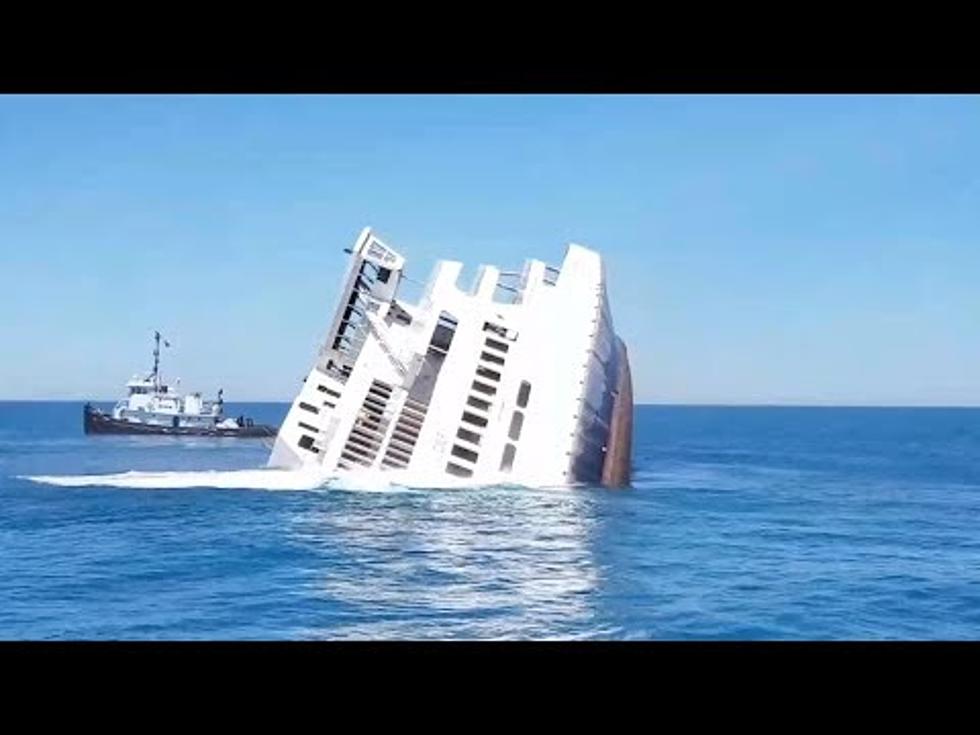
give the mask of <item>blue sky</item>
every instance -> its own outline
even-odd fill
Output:
[[[366,224],[409,258],[409,275],[424,281],[436,257],[513,266],[532,256],[558,263],[569,240],[598,248],[607,260],[614,322],[629,346],[637,402],[904,405],[980,405],[980,96],[554,96],[0,96],[0,398],[116,398],[130,374],[149,367],[152,330],[158,327],[173,341],[163,367],[187,389],[225,390],[228,400],[290,400],[307,370],[330,317],[347,247]]]

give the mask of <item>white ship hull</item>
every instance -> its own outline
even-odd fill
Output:
[[[603,265],[597,252],[570,244],[560,270],[530,259],[521,273],[502,273],[494,266],[481,266],[475,284],[465,291],[457,281],[463,264],[440,260],[418,305],[405,303],[396,296],[405,260],[365,229],[354,246],[335,318],[318,357],[280,429],[269,462],[270,466],[295,468],[317,463],[325,471],[392,472],[429,485],[519,484],[529,486],[561,486],[577,484],[627,485],[629,481],[632,411],[630,372],[625,345],[615,334],[608,303]]]

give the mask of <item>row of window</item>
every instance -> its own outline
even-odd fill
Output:
[[[466,401],[468,407],[489,414],[497,388],[502,376],[501,371],[504,365],[509,347],[506,343],[487,335],[484,342],[485,349],[481,350],[478,363],[471,386],[471,392]],[[456,437],[474,445],[481,445],[482,431],[488,424],[488,418],[465,408],[461,416],[461,424],[457,430]],[[450,451],[451,455],[472,465],[476,464],[479,458],[479,452],[455,442]],[[469,477],[473,475],[473,468],[461,465],[457,462],[449,461],[446,466],[446,471],[456,476]],[[501,336],[507,336],[507,330],[501,326],[486,322],[483,330]]]
[[[519,441],[523,425],[524,414],[521,410],[515,409],[512,414],[511,420],[508,432],[508,438],[514,442]],[[505,445],[501,458],[500,471],[511,472],[516,454],[516,445],[510,442]],[[528,381],[522,381],[517,394],[517,406],[521,409],[526,408],[529,398],[531,386]]]
[[[317,390],[327,395],[331,400],[323,399],[323,406],[332,409],[337,405],[334,401],[339,401],[341,394],[337,391],[330,388],[322,384],[317,384]],[[298,442],[298,446],[317,455],[320,451],[315,445],[315,441],[314,437],[308,434],[302,434]],[[316,415],[320,413],[320,408],[304,401],[300,401],[298,405],[300,409]],[[299,421],[298,426],[306,431],[316,434],[319,433],[319,429],[303,421]]]
[[[502,376],[501,372],[509,349],[509,344],[487,335],[484,344],[487,349],[480,352],[480,361],[486,364],[478,365],[467,401],[467,406],[489,413]],[[500,470],[508,473],[512,468],[516,453],[516,443],[521,435],[524,419],[524,410],[528,404],[531,387],[529,381],[521,381],[516,399],[517,408],[513,411],[508,429],[508,437],[511,441],[505,445],[501,459]],[[474,446],[479,446],[482,439],[482,431],[488,424],[488,419],[477,413],[464,409],[456,436]],[[449,454],[474,466],[479,458],[478,452],[472,448],[455,443]],[[445,467],[448,473],[464,477],[472,476],[472,469],[450,460]],[[509,339],[507,328],[487,322],[484,326],[484,330]]]

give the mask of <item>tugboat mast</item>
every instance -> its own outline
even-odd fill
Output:
[[[159,375],[159,367],[160,347],[161,335],[159,331],[155,331],[155,347],[153,352],[154,360],[154,364],[151,377],[153,378],[155,390],[159,391],[160,384]],[[169,343],[165,339],[164,342],[165,346],[169,347]]]

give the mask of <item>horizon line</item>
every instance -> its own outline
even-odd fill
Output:
[[[634,403],[634,407],[647,406],[674,407],[733,408],[867,408],[894,409],[980,409],[980,403],[968,404],[908,404],[890,403],[886,404],[836,403],[809,403],[747,402],[741,403],[648,401]],[[0,403],[116,403],[120,399],[38,398],[0,398]],[[255,403],[289,405],[293,400],[263,399],[237,399],[225,403]]]

